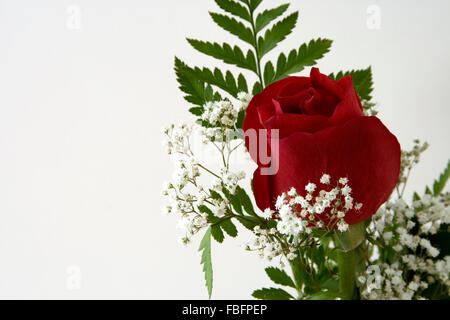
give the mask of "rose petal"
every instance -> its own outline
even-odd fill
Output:
[[[389,197],[396,185],[399,175],[401,151],[397,140],[381,122],[377,117],[360,117],[349,121],[342,125],[325,129],[313,134],[303,133],[295,133],[279,140],[279,158],[272,161],[278,161],[278,173],[270,176],[262,176],[258,168],[254,174],[253,186],[256,202],[261,210],[266,209],[269,202],[274,209],[274,200],[277,196],[293,187],[300,193],[304,190],[304,186],[310,182],[318,183],[324,173],[330,174],[333,185],[341,177],[348,177],[354,202],[364,203],[360,211],[350,210],[345,217],[345,221],[350,224],[354,224],[370,217]]]

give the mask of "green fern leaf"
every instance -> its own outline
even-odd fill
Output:
[[[225,11],[241,18],[247,21],[251,22],[251,17],[249,12],[247,8],[236,2],[231,0],[215,0],[215,1],[219,7]]]
[[[346,71],[346,72],[341,71],[335,75],[331,73],[329,76],[331,79],[338,80],[348,75],[350,75],[352,78],[355,90],[359,96],[361,100],[371,101],[372,97],[371,94],[373,90],[373,86],[372,73],[371,66],[366,69]]]
[[[234,35],[253,46],[254,46],[254,39],[253,34],[251,29],[247,27],[242,23],[231,17],[224,15],[216,13],[210,12],[212,18],[215,23],[225,30]]]
[[[298,50],[292,50],[287,58],[282,52],[278,58],[276,71],[272,79],[265,81],[266,86],[272,83],[282,79],[292,74],[300,72],[307,66],[312,66],[329,51],[332,43],[332,40],[317,38],[319,39],[312,40],[307,44],[305,43],[300,46]]]
[[[258,33],[274,20],[280,16],[286,11],[289,6],[289,4],[284,4],[280,6],[279,7],[263,11],[262,13],[258,14],[258,15],[255,22],[255,31],[256,35]]]
[[[197,50],[207,55],[211,56],[224,62],[228,64],[232,64],[242,68],[257,72],[256,59],[254,53],[249,49],[245,57],[242,51],[238,46],[231,47],[229,44],[225,43],[221,45],[217,43],[205,42],[199,40],[191,39],[186,40]]]
[[[272,28],[266,31],[264,37],[258,37],[258,51],[261,58],[270,51],[277,46],[277,44],[286,38],[292,31],[296,24],[298,17],[298,12],[294,12],[294,13],[288,16],[284,19],[275,24]]]
[[[200,243],[198,251],[202,251],[201,260],[201,264],[203,264],[203,271],[205,275],[205,279],[206,285],[208,292],[209,298],[211,298],[213,285],[213,274],[211,254],[211,228],[208,228],[203,238]]]

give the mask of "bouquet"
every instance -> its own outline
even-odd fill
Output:
[[[199,233],[201,238],[199,249],[209,298],[213,287],[213,265],[210,241],[224,242],[226,237],[237,237],[237,223],[252,234],[252,241],[245,247],[271,263],[265,270],[275,287],[256,289],[252,295],[258,299],[278,300],[299,299],[448,299],[450,295],[450,208],[450,194],[443,189],[450,175],[450,161],[439,177],[423,192],[416,192],[412,199],[403,199],[405,187],[412,169],[429,145],[414,139],[413,150],[402,150],[396,138],[376,116],[378,112],[371,95],[373,85],[371,68],[323,74],[314,66],[330,49],[333,41],[320,38],[312,40],[287,53],[280,53],[275,61],[269,61],[266,56],[295,29],[299,12],[287,14],[289,3],[265,10],[262,0],[214,0],[224,13],[210,13],[212,19],[221,28],[235,36],[248,48],[187,38],[194,49],[244,71],[236,76],[235,72],[191,66],[175,57],[175,71],[179,85],[194,117],[192,123],[173,124],[163,129],[166,150],[177,163],[172,181],[166,183],[162,192],[171,202],[162,209],[167,213],[180,215],[181,242],[186,245]],[[249,179],[240,167],[252,163],[255,171]],[[307,67],[311,67],[309,75],[296,75]],[[212,157],[219,160],[208,164]]]

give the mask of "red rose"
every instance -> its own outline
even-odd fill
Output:
[[[312,68],[310,77],[289,77],[272,84],[253,98],[247,109],[243,127],[245,134],[250,129],[261,130],[279,129],[278,155],[270,160],[278,169],[277,173],[270,175],[261,174],[261,169],[268,166],[249,145],[249,139],[246,139],[246,145],[258,166],[253,178],[253,189],[257,205],[262,210],[269,207],[273,209],[277,196],[293,187],[300,193],[309,182],[315,182],[321,190],[327,187],[319,183],[321,176],[326,173],[330,175],[332,184],[336,185],[339,177],[347,177],[352,190],[352,195],[355,201],[364,204],[360,211],[350,210],[343,219],[349,224],[354,224],[370,217],[388,198],[395,187],[399,176],[401,152],[399,142],[382,123],[378,118],[364,116],[361,103],[354,89],[351,77],[347,76],[336,82],[319,72],[318,68]],[[270,136],[268,146],[270,152]]]

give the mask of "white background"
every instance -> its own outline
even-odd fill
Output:
[[[213,41],[237,41],[214,25],[208,15],[208,10],[219,10],[212,0],[121,0],[80,0],[71,2],[63,0],[0,0],[0,298],[207,298],[196,240],[191,247],[183,248],[177,242],[176,217],[161,216],[160,209],[164,202],[160,195],[162,181],[170,178],[173,167],[161,146],[160,127],[179,120],[192,121],[176,82],[172,68],[175,53],[192,65],[218,65],[212,59],[195,52],[185,41],[186,36]],[[306,1],[292,1],[290,12],[300,10],[299,26],[280,48],[285,51],[313,38],[326,37],[335,40],[331,51],[318,65],[323,73],[373,66],[375,86],[374,98],[380,105],[380,117],[405,147],[410,147],[413,139],[418,137],[432,144],[412,176],[408,193],[432,182],[446,164],[449,154],[449,58],[450,2],[446,0],[422,1]],[[241,247],[249,238],[245,235],[213,247],[214,281],[213,298],[249,298],[253,289],[269,285],[263,270],[264,262]],[[367,7],[375,4],[381,11],[381,29],[367,28]],[[67,27],[70,4],[81,10],[79,31]],[[265,0],[263,6],[267,8],[283,3],[273,0]],[[70,286],[75,277],[80,286]]]

